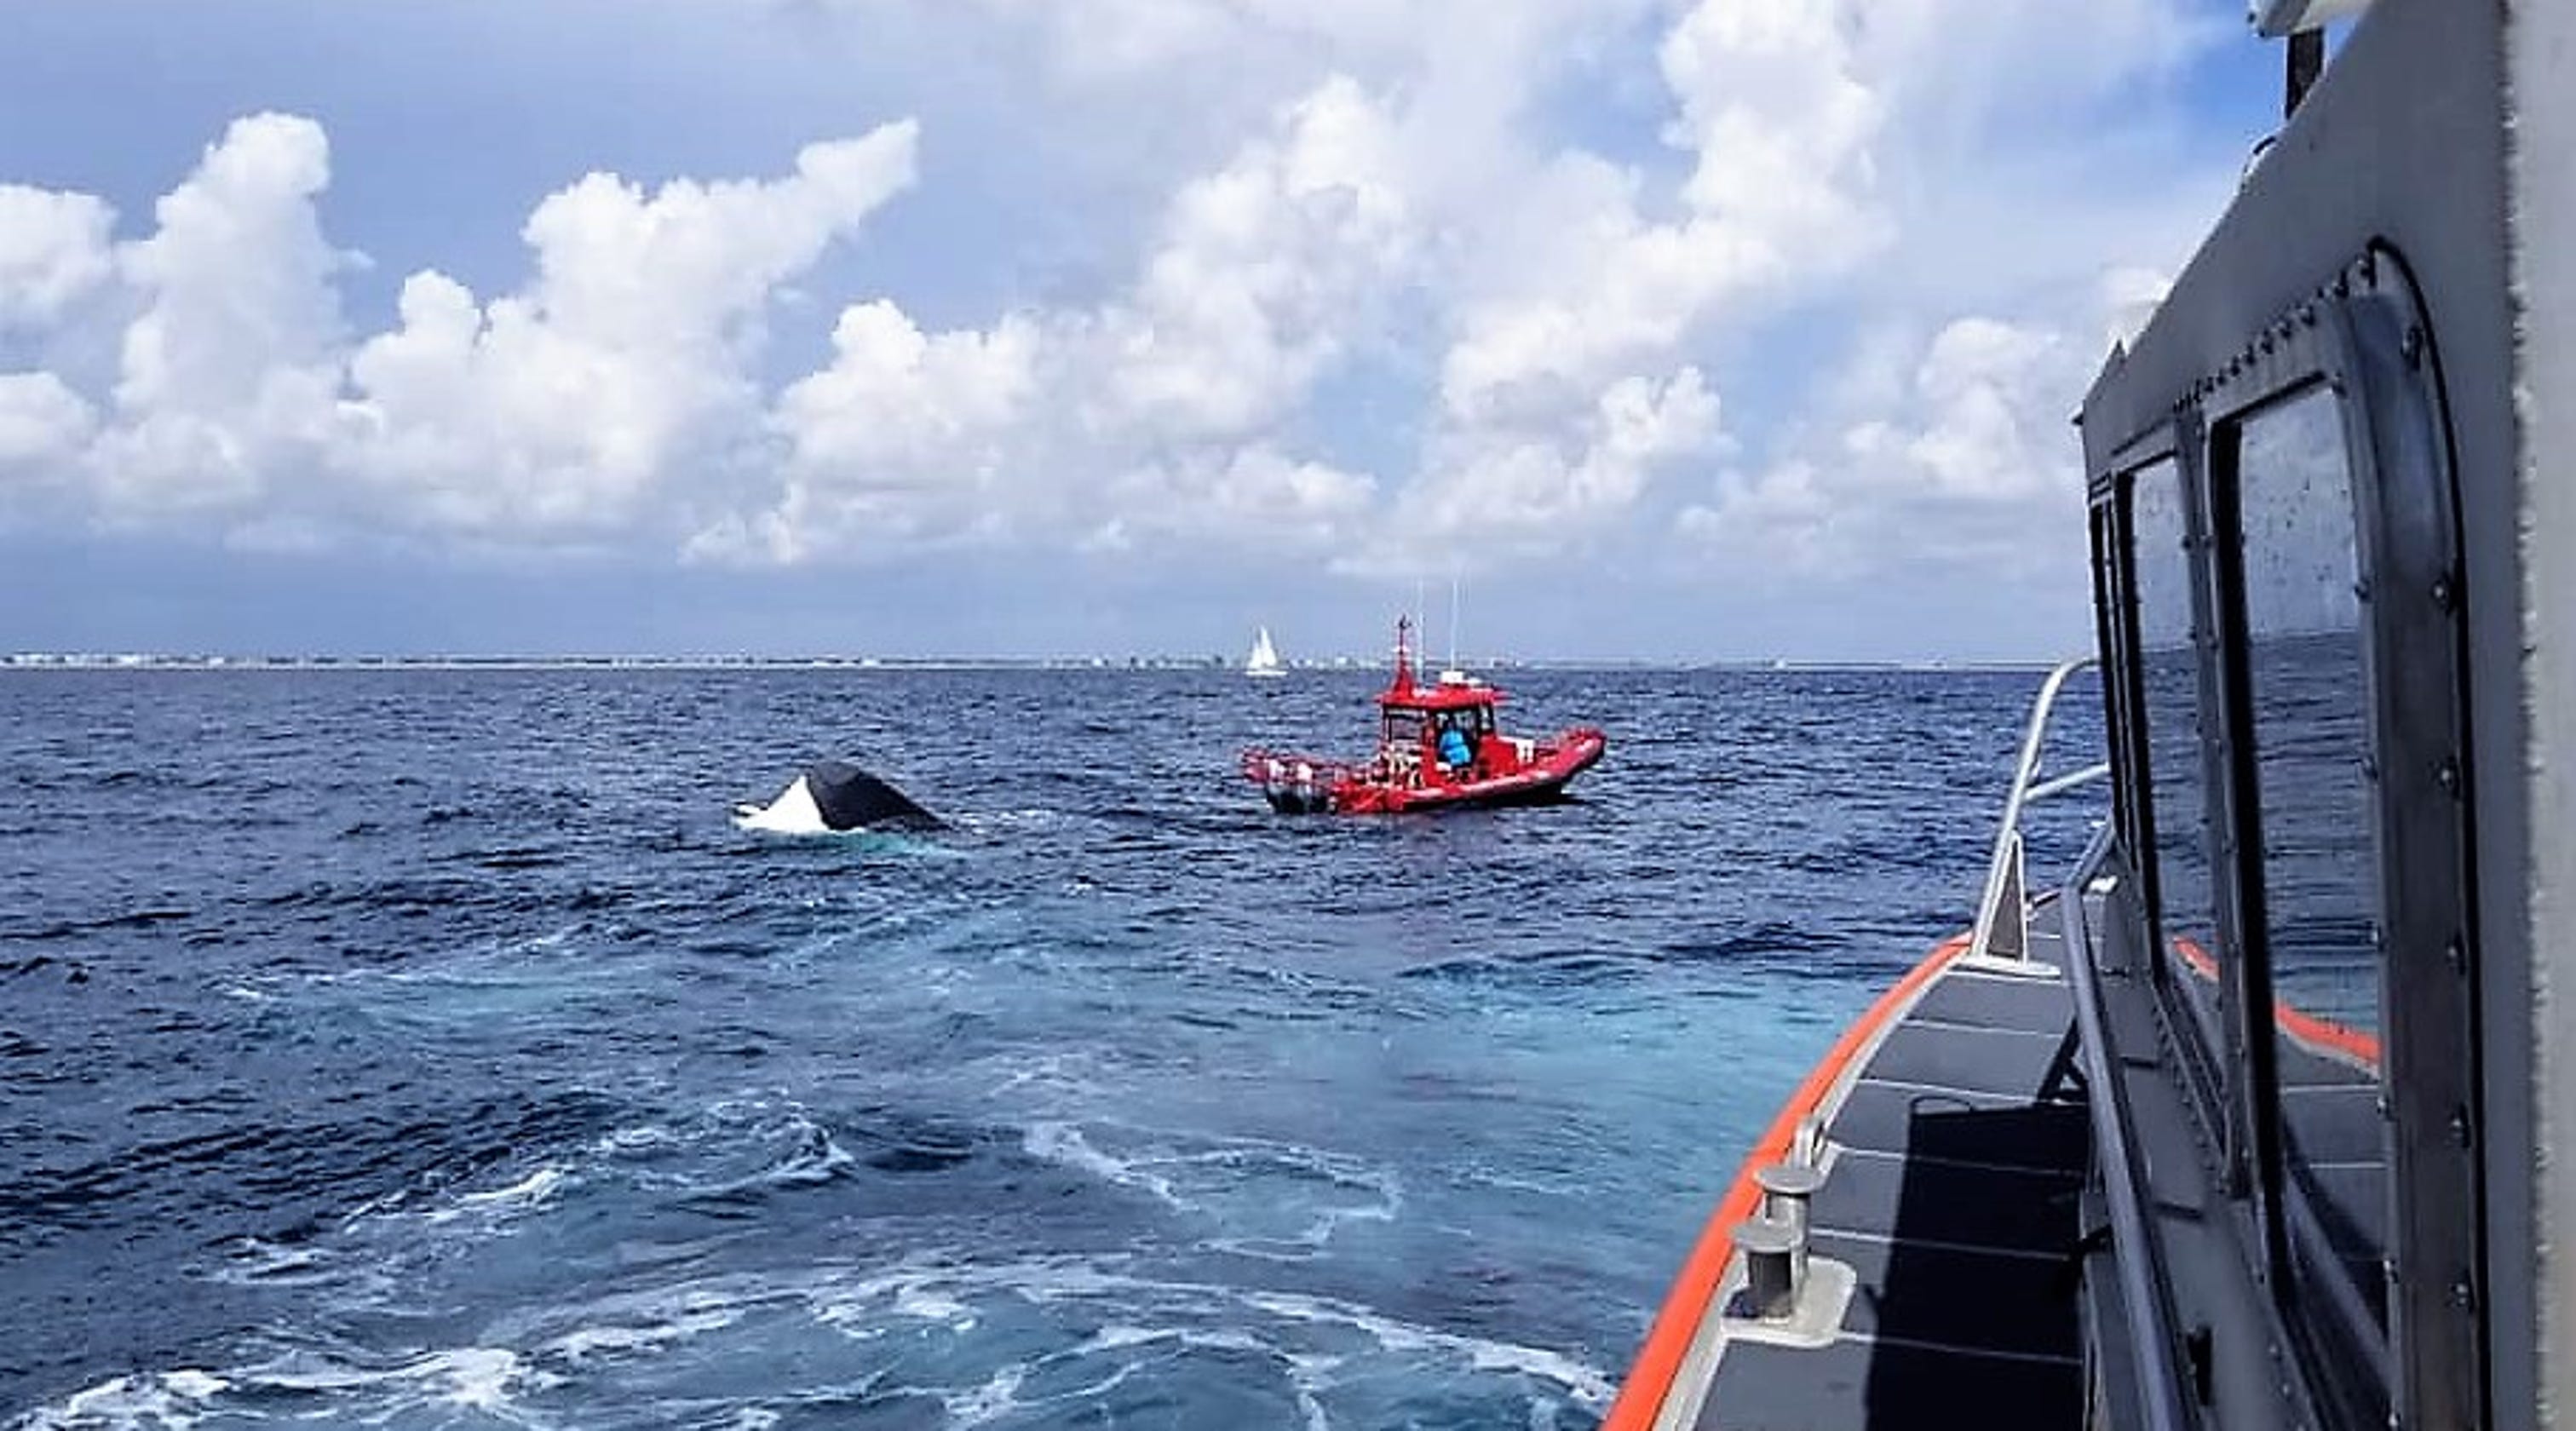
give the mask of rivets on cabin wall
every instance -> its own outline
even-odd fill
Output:
[[[2461,783],[2461,768],[2457,756],[2445,756],[2437,764],[2434,772],[2436,781],[2447,794],[2458,795]]]
[[[2430,587],[2430,597],[2439,610],[2448,613],[2455,609],[2457,601],[2457,592],[2451,576],[2447,574],[2435,578]]]
[[[2445,941],[2444,952],[2445,960],[2455,973],[2466,973],[2466,949],[2464,941],[2459,935],[2455,934]]]
[[[2420,325],[2409,324],[2401,341],[2401,355],[2410,368],[2420,367],[2425,343],[2424,334]]]

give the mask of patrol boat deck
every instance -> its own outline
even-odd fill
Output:
[[[2082,1237],[2077,1204],[2087,1156],[2081,1083],[2071,1061],[2072,1008],[2063,974],[1963,966],[1943,951],[1914,999],[1868,1041],[1845,1095],[1822,1125],[1821,1181],[1807,1208],[1807,1278],[1820,1298],[1849,1297],[1829,1335],[1795,1315],[1785,1330],[1740,1314],[1716,1322],[1707,1399],[1687,1425],[1755,1428],[1955,1426],[1965,1404],[2002,1408],[1982,1425],[2065,1427],[2081,1420],[2083,1384],[2073,1265]],[[1751,1312],[1741,1271],[1716,1301]]]
[[[1988,918],[1932,951],[1847,1030],[1783,1107],[1715,1213],[1658,1317],[1606,1424],[1615,1428],[1952,1427],[1967,1403],[1994,1408],[1979,1421],[1999,1428],[2075,1426],[2084,1418],[2085,1382],[2077,1268],[2087,1245],[2081,1206],[2092,1153],[2087,1074],[2057,895],[2023,905],[2018,813],[2029,800],[2101,780],[2102,765],[2038,784],[2037,761],[2051,700],[2079,662],[2051,678],[2033,722],[1990,872]]]

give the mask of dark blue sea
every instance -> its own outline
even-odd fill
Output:
[[[0,1425],[89,1426],[1583,1428],[1597,1421],[1683,1254],[1753,1138],[1836,1032],[1931,944],[1967,923],[2037,672],[1508,672],[1514,732],[1599,723],[1611,750],[1563,807],[1391,820],[1274,817],[1233,771],[1246,743],[1363,753],[1375,675],[1303,673],[1271,685],[1209,673],[594,669],[0,672]],[[791,838],[743,833],[729,818],[821,756],[855,757],[955,823],[949,835]],[[2067,769],[2100,737],[2091,693],[2064,720]],[[2091,811],[2064,804],[2041,825],[2048,844],[2078,844]]]

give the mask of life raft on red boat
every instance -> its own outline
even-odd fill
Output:
[[[1456,671],[1444,671],[1436,682],[1422,684],[1415,679],[1409,645],[1409,621],[1399,620],[1394,679],[1377,700],[1382,720],[1377,755],[1360,764],[1255,748],[1243,753],[1242,771],[1281,813],[1371,814],[1548,803],[1562,798],[1569,781],[1599,761],[1607,747],[1604,732],[1589,726],[1571,728],[1552,738],[1535,740],[1503,736],[1494,715],[1505,693]]]

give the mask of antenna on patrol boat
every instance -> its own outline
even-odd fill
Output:
[[[2283,119],[2294,115],[2325,66],[2327,23],[2350,18],[2368,7],[2368,0],[2249,0],[2249,16],[2256,32],[2264,38],[2285,40]]]

